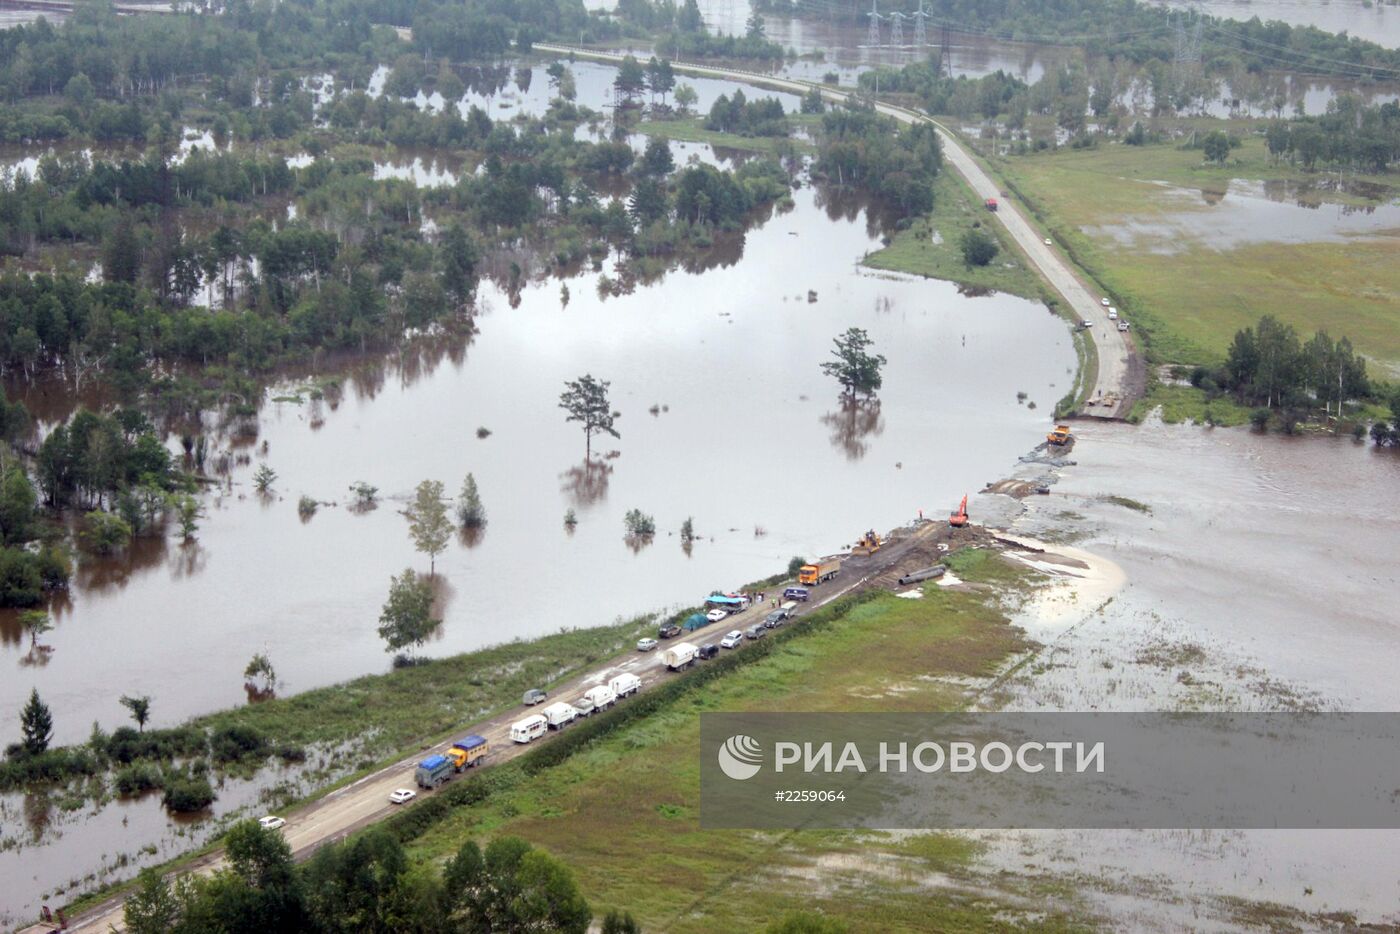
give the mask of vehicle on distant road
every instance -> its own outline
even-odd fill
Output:
[[[698,657],[698,649],[693,643],[681,642],[673,645],[665,650],[663,654],[663,662],[668,669],[677,670],[692,665]]]
[[[545,691],[541,689],[530,689],[525,691],[522,699],[522,703],[527,706],[533,706],[542,702],[546,699],[547,695]]]
[[[803,585],[814,585],[822,583],[835,577],[839,574],[842,562],[840,558],[829,558],[802,565],[798,577],[799,583]]]
[[[637,643],[637,650],[643,652],[651,651],[656,648],[659,643],[656,639],[650,638],[642,638]]]
[[[723,609],[716,609],[709,611],[706,615],[706,619],[712,623],[722,621],[730,615],[729,612]]]
[[[679,635],[682,631],[680,626],[675,623],[669,623],[660,627],[658,633],[658,637],[662,639],[672,638]]]
[[[456,742],[448,749],[444,755],[453,762],[455,771],[459,772],[463,769],[472,767],[485,758],[489,750],[488,740],[479,735],[474,734]]]
[[[751,640],[757,640],[763,638],[766,633],[765,627],[761,624],[756,624],[749,627],[745,632],[745,636]]]
[[[400,805],[405,804],[413,800],[416,796],[416,792],[410,789],[401,789],[396,790],[389,795],[389,800],[391,804],[396,804]]]
[[[714,657],[719,654],[719,647],[710,643],[699,646],[698,655],[699,659],[706,660]]]
[[[1092,328],[1093,324],[1089,319],[1082,319],[1079,326],[1082,329],[1088,329]]]
[[[549,729],[561,730],[576,719],[580,715],[580,711],[572,705],[562,702],[557,702],[543,709],[542,714],[547,723]]]
[[[805,602],[810,598],[810,591],[805,588],[797,587],[789,587],[784,590],[783,595],[783,599],[792,601]]]
[[[1047,237],[1044,240],[1045,245],[1052,245],[1052,239]]]
[[[1131,325],[1126,321],[1119,321],[1118,326],[1118,330],[1121,332],[1125,332],[1129,330]]]
[[[268,830],[277,830],[285,826],[286,822],[284,818],[269,815],[259,819],[259,823],[262,828]]]
[[[450,780],[455,771],[453,761],[444,756],[440,755],[432,755],[419,762],[415,772],[415,781],[419,787],[431,789]]]
[[[1106,297],[1101,298],[1101,302],[1102,306],[1107,307],[1111,305],[1110,299]]]
[[[783,625],[790,615],[787,611],[780,609],[768,614],[763,621],[765,628],[772,629]]]
[[[599,685],[585,692],[581,699],[575,702],[575,707],[587,703],[595,712],[609,708],[616,702],[617,694],[611,687],[604,685]]]
[[[1117,308],[1110,307],[1108,312],[1108,316],[1110,320],[1117,320],[1118,316]]]
[[[735,648],[741,644],[743,640],[743,633],[739,630],[733,630],[725,635],[719,644],[723,648],[730,649]]]

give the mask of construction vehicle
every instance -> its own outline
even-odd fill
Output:
[[[1071,439],[1071,431],[1069,425],[1061,424],[1057,424],[1053,431],[1046,435],[1046,439],[1049,444],[1058,446],[1066,444]]]
[[[957,510],[950,515],[949,523],[951,527],[957,528],[961,528],[967,525],[969,520],[967,509],[968,498],[965,493]]]
[[[865,556],[872,555],[880,550],[883,543],[879,535],[872,529],[862,535],[850,552],[852,556]]]
[[[805,585],[816,585],[835,577],[840,572],[841,562],[840,558],[830,558],[803,565],[800,570],[798,577],[799,583]]]

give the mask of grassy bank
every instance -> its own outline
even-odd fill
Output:
[[[570,864],[596,911],[619,905],[634,913],[645,928],[677,931],[754,930],[792,910],[818,910],[858,930],[919,931],[934,929],[986,930],[1026,925],[1055,931],[1075,927],[1074,907],[1063,900],[1047,912],[1043,896],[1032,911],[1008,882],[997,880],[998,891],[960,886],[977,861],[976,845],[954,834],[901,835],[826,831],[759,833],[700,830],[697,810],[699,714],[707,711],[822,710],[862,711],[958,709],[968,701],[967,679],[990,674],[1026,644],[986,594],[955,593],[931,585],[924,600],[903,600],[885,594],[856,605],[829,623],[790,639],[766,657],[731,672],[582,748],[562,763],[494,788],[488,800],[456,810],[413,843],[412,852],[420,859],[440,859],[466,840],[512,832],[544,847]],[[1015,570],[986,552],[959,560],[968,577],[1011,589],[1025,581]]]
[[[1398,245],[1395,235],[1350,238],[1343,242],[1242,242],[1235,246],[1211,244],[1212,217],[1233,179],[1277,184],[1277,198],[1342,209],[1377,203],[1358,196],[1355,182],[1395,184],[1395,178],[1349,177],[1340,189],[1336,176],[1271,163],[1261,141],[1250,137],[1225,166],[1205,166],[1199,150],[1181,150],[1171,143],[1134,147],[1116,145],[1000,159],[994,162],[1032,206],[1048,228],[1107,289],[1147,337],[1155,360],[1209,364],[1221,360],[1235,332],[1270,313],[1308,335],[1318,328],[1350,337],[1358,350],[1392,373],[1400,364],[1400,265],[1392,261]],[[1269,236],[1267,229],[1251,229],[1252,236]]]
[[[990,222],[985,208],[973,199],[965,183],[950,169],[944,168],[935,186],[934,211],[926,218],[919,218],[906,230],[896,232],[888,246],[866,257],[863,262],[867,266],[952,281],[969,289],[1006,292],[1035,300],[1044,298],[1044,290],[1037,276],[1029,269],[1000,226]],[[992,262],[985,267],[969,266],[964,261],[959,244],[963,235],[977,225],[998,238],[1001,250]]]
[[[705,143],[717,148],[725,148],[773,155],[786,151],[801,153],[812,153],[816,150],[810,139],[801,137],[744,136],[705,129],[703,116],[660,121],[643,121],[635,129],[649,136],[670,140]],[[810,128],[820,125],[820,115],[789,114],[788,123],[795,128]]]

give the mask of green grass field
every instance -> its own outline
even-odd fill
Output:
[[[936,181],[934,211],[929,217],[918,219],[906,230],[896,232],[888,246],[866,257],[864,264],[873,268],[902,272],[955,282],[968,288],[1006,292],[1037,300],[1043,297],[1044,291],[1039,279],[1027,266],[998,225],[989,223],[985,209],[973,200],[967,187],[955,173],[945,168]],[[964,232],[979,224],[999,239],[1001,251],[989,265],[984,267],[969,266],[964,262],[959,244]]]
[[[779,153],[784,144],[790,144],[797,153],[811,153],[815,148],[809,139],[796,137],[745,136],[709,130],[704,127],[705,117],[692,117],[683,119],[651,121],[644,121],[637,126],[637,130],[647,135],[670,140],[707,143],[715,147],[726,148],[769,154]],[[809,127],[820,123],[820,116],[796,114],[789,114],[788,121],[795,128]]]
[[[1153,225],[1169,215],[1200,214],[1206,224],[1212,201],[1223,195],[1232,179],[1313,183],[1312,199],[1352,206],[1367,203],[1353,190],[1323,191],[1336,177],[1271,163],[1260,139],[1248,138],[1226,166],[1204,166],[1199,150],[1180,150],[1170,143],[1136,147],[1112,144],[1089,150],[1068,150],[994,160],[996,165],[1037,212],[1045,225],[1108,290],[1148,335],[1155,360],[1202,364],[1221,360],[1235,332],[1270,313],[1295,326],[1305,338],[1318,329],[1349,337],[1382,376],[1400,372],[1400,264],[1394,261],[1400,246],[1400,231],[1387,231],[1384,236],[1315,243],[1251,242],[1232,248],[1214,248],[1202,238],[1179,235],[1158,252],[1118,240],[1108,231],[1120,224]],[[1348,183],[1398,184],[1395,178],[1348,176]],[[1167,186],[1199,192],[1199,197],[1173,196]]]
[[[1069,930],[1085,926],[1070,894],[1047,904],[1045,893],[1018,890],[1005,879],[962,886],[979,853],[975,844],[955,834],[902,835],[830,831],[772,832],[706,831],[699,828],[698,714],[707,711],[939,710],[965,706],[967,677],[986,676],[1027,645],[985,594],[953,593],[930,585],[923,601],[884,596],[860,605],[829,626],[786,642],[780,650],[672,703],[657,713],[608,736],[559,765],[496,792],[480,807],[460,809],[413,845],[418,858],[444,859],[468,839],[511,833],[544,847],[571,866],[596,913],[615,906],[633,912],[645,929],[683,932],[750,931],[796,910],[818,911],[859,931],[914,931]],[[960,560],[971,579],[1017,586],[1019,572],[986,553]]]

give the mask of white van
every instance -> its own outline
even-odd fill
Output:
[[[798,603],[794,601],[787,601],[780,605],[779,609],[787,612],[789,617],[794,616],[798,608]]]
[[[603,710],[614,704],[617,699],[617,694],[610,686],[600,685],[585,692],[583,696],[584,700],[590,703],[595,712]]]
[[[547,707],[542,711],[542,715],[546,720],[549,728],[559,730],[563,728],[579,716],[579,711],[571,705],[563,702],[557,702]]]
[[[639,690],[641,682],[635,674],[624,673],[612,678],[608,685],[618,699],[632,695]]]
[[[547,729],[548,723],[544,716],[536,714],[514,723],[511,728],[511,739],[518,743],[528,743],[534,739],[544,735]]]

